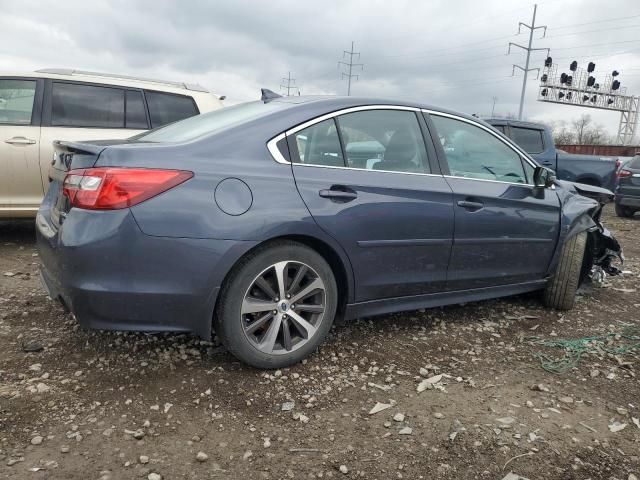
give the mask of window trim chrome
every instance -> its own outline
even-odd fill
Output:
[[[507,138],[502,138],[499,133],[480,123],[461,116],[440,111],[408,106],[394,105],[370,105],[346,108],[325,114],[305,122],[277,135],[267,142],[267,148],[274,159],[277,163],[294,166],[304,167],[323,168],[364,172],[389,173],[407,175],[429,176],[495,183],[523,186],[536,187],[531,183],[524,183],[465,177],[459,176],[428,173],[391,171],[385,170],[372,170],[342,166],[333,166],[306,164],[288,161],[282,156],[276,144],[284,138],[316,124],[341,115],[360,111],[377,110],[393,110],[419,112],[445,117],[464,122],[480,128],[496,138],[521,157],[534,169],[538,166],[530,160],[528,154]]]
[[[419,109],[423,112],[432,115],[445,117],[464,122],[480,128],[495,137],[522,157],[528,164],[534,168],[538,166],[530,159],[528,154],[508,138],[502,136],[496,131],[494,129],[472,120],[458,115],[426,109]],[[513,183],[511,182],[503,182],[506,183]],[[466,176],[461,178],[467,178]]]
[[[277,147],[277,143],[287,136],[285,131],[267,142],[267,147],[270,153],[274,159],[277,163],[286,164],[291,164],[292,162],[286,160]]]
[[[324,168],[330,169],[347,170],[361,172],[388,173],[406,175],[428,176],[437,177],[445,177],[441,174],[426,173],[414,172],[406,172],[396,171],[367,169],[350,167],[333,166],[323,165],[308,164],[294,163],[289,163],[294,167]]]
[[[439,174],[425,173],[402,172],[382,170],[370,170],[348,167],[318,165],[297,163],[286,160],[279,151],[276,144],[285,137],[296,133],[299,131],[324,121],[341,115],[360,111],[375,110],[392,110],[420,112],[420,108],[414,107],[395,105],[365,105],[367,106],[350,107],[325,114],[305,122],[287,130],[279,134],[267,142],[267,148],[277,163],[309,167],[331,168],[361,171],[370,171],[388,173],[396,173],[417,175],[438,176],[443,176]]]

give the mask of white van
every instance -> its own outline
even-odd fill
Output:
[[[57,140],[69,140],[73,141],[126,138],[147,130],[192,116],[221,108],[224,97],[217,96],[197,85],[64,69],[45,69],[30,73],[0,73],[0,218],[34,217],[49,183],[48,174],[53,154],[52,141]]]

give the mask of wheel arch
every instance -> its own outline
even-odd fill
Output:
[[[281,241],[292,241],[308,247],[320,254],[330,266],[334,274],[338,290],[338,309],[335,317],[339,319],[344,315],[347,303],[352,303],[352,298],[354,290],[354,277],[349,259],[339,246],[329,240],[325,240],[308,234],[291,233],[277,236],[264,240],[243,253],[240,257],[237,258],[228,270],[220,284],[220,291],[238,267],[242,260],[260,250],[269,248],[269,246]],[[214,306],[212,320],[216,313],[220,296],[219,294]]]

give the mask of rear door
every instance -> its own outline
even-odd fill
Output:
[[[43,195],[43,186],[39,164],[40,136],[40,115],[42,99],[43,81],[32,78],[12,78],[2,77],[0,81],[0,210],[9,211],[12,216],[35,211]]]
[[[45,185],[49,182],[49,171],[53,157],[53,144],[54,140],[69,141],[80,141],[106,139],[123,139],[137,134],[150,128],[142,90],[115,86],[53,80],[48,80],[46,90],[42,132],[41,162]]]
[[[460,290],[519,283],[543,279],[559,238],[560,202],[554,190],[534,187],[532,178],[535,167],[504,139],[490,128],[467,119],[431,111],[429,117],[435,127],[437,146],[444,169],[449,170],[445,176],[454,193],[455,232],[447,284],[448,290]]]
[[[383,106],[357,108],[323,117],[296,128],[287,135],[293,161],[292,168],[299,192],[318,225],[339,242],[349,255],[356,279],[355,298],[358,302],[386,298],[414,295],[443,290],[445,283],[453,232],[452,191],[439,171],[432,142],[425,143],[425,125],[415,109]]]

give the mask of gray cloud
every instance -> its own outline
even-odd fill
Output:
[[[500,0],[380,1],[215,1],[196,0],[186,2],[135,0],[42,2],[33,0],[4,0],[0,20],[0,68],[4,70],[30,70],[49,66],[70,67],[196,82],[228,96],[230,103],[255,99],[261,86],[278,90],[281,78],[290,70],[304,94],[346,94],[346,81],[342,80],[337,63],[353,39],[365,68],[352,86],[353,95],[410,98],[471,113],[489,114],[492,96],[498,96],[497,114],[517,113],[522,72],[511,78],[511,63],[524,63],[524,54],[516,49],[511,56],[506,55],[508,41],[526,44],[526,34],[516,35],[518,21],[531,22],[532,0],[505,2]],[[534,40],[537,47],[550,47],[552,57],[565,67],[574,58],[583,64],[593,59],[597,65],[596,73],[603,75],[615,68],[622,72],[620,78],[632,93],[640,94],[640,6],[636,0],[611,1],[609,9],[597,0],[543,1],[539,1],[537,22],[548,26],[547,38]],[[524,114],[534,120],[556,120],[576,117],[585,111],[615,133],[619,114],[536,102],[535,74],[531,75]],[[532,56],[532,66],[541,66],[546,53],[537,53]]]

